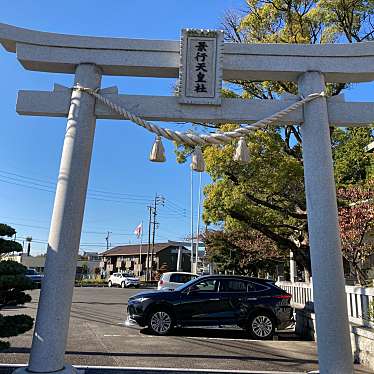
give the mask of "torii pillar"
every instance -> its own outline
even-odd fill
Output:
[[[320,98],[304,105],[304,123],[301,127],[303,142],[304,176],[308,217],[308,225],[313,282],[314,301],[316,322],[318,354],[321,374],[348,374],[353,373],[353,365],[346,297],[342,256],[339,230],[337,205],[332,156],[328,114],[326,98]],[[300,93],[305,96],[315,92],[325,92],[325,82],[323,74],[319,72],[306,72],[299,77],[298,83]]]
[[[64,363],[64,355],[68,335],[70,311],[72,300],[76,267],[71,265],[76,263],[79,248],[89,173],[96,121],[95,114],[95,99],[82,91],[73,90],[67,124],[60,167],[49,236],[45,272],[45,277],[41,291],[28,369],[18,369],[19,373],[41,372],[46,373],[56,372],[63,373],[75,373],[76,369]],[[95,89],[101,86],[101,70],[94,64],[81,64],[76,68],[75,83]]]

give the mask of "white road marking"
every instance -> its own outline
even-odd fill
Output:
[[[105,334],[102,336],[107,337],[117,337],[134,338],[160,338],[160,336],[146,335],[140,334],[132,335],[128,335],[110,334]]]
[[[215,372],[213,373],[232,374],[292,374],[305,374],[305,372],[300,372],[268,371],[258,371],[236,370],[214,369],[203,369],[181,368],[166,368],[144,367],[126,367],[104,366],[94,366],[74,365],[74,367],[80,369],[84,369],[121,370],[139,370],[155,372],[159,372],[164,374],[168,372],[202,373],[208,373]]]
[[[280,342],[279,343],[283,344],[283,341],[273,340],[257,340],[251,339],[235,338],[207,337],[195,336],[197,337],[191,336],[186,336],[170,335],[171,338],[175,337],[188,339],[201,340],[219,340],[226,341],[247,342],[258,342],[265,343],[269,342],[274,343]],[[142,334],[138,333],[140,334],[123,335],[117,334],[105,334],[102,336],[107,337],[116,337],[137,338],[158,338],[162,339],[166,337],[154,335],[146,335]],[[293,342],[297,342],[299,341],[295,341]]]
[[[112,334],[105,334],[102,336],[107,337],[119,337],[124,335]]]
[[[211,340],[225,340],[229,341],[248,342],[260,342],[265,343],[267,342],[276,343],[280,342],[279,343],[283,344],[283,341],[275,340],[257,340],[253,339],[235,338],[230,338],[210,337],[203,337],[185,336],[181,336],[179,337],[183,337],[187,339],[192,339]],[[297,340],[293,340],[293,342],[303,342],[302,340],[298,341]]]
[[[156,372],[164,373],[168,371],[175,372],[175,371],[184,372],[189,373],[187,372],[211,373],[212,371],[216,373],[245,374],[305,374],[305,372],[300,372],[260,371],[235,370],[215,369],[207,369],[167,368],[143,367],[133,367],[111,366],[96,366],[78,365],[74,365],[75,368],[80,369],[89,369],[116,370],[127,370],[125,371],[134,370],[140,370]],[[0,364],[0,367],[11,368],[27,367],[26,364]],[[307,374],[320,373],[317,371],[312,371]]]

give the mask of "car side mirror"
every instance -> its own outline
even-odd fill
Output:
[[[190,295],[198,292],[198,289],[194,289],[193,287],[189,287],[187,290],[186,295]]]

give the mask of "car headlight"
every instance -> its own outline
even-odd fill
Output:
[[[150,298],[144,297],[138,297],[140,298],[135,298],[134,301],[137,302],[141,303],[149,299]]]

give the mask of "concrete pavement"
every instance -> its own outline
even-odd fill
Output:
[[[307,372],[318,369],[318,361],[315,342],[299,340],[292,331],[280,333],[277,341],[251,341],[241,329],[199,329],[195,328],[177,329],[171,336],[163,337],[149,335],[145,329],[124,327],[127,298],[140,290],[115,288],[75,288],[70,321],[68,345],[65,360],[72,365],[117,367],[180,368],[195,369],[228,370],[232,372],[239,370],[263,372],[269,371],[290,372]],[[32,333],[28,333],[10,339],[12,347],[0,354],[0,364],[27,364],[30,350]],[[37,306],[39,291],[35,289],[32,293],[33,301],[22,308],[11,308],[2,310],[3,314],[14,314],[25,313],[35,317]],[[371,373],[363,367],[356,365],[356,373]],[[90,370],[89,374],[96,374]]]

